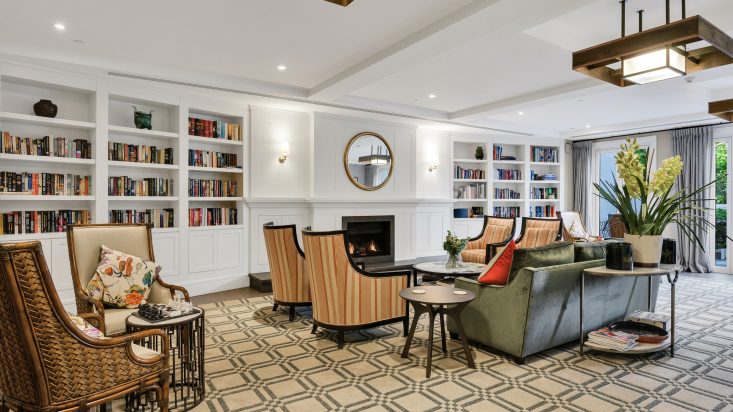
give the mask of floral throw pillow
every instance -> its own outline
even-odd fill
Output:
[[[160,266],[155,263],[111,249],[103,245],[101,248],[100,261],[95,273],[87,286],[87,292],[93,299],[100,300],[106,305],[116,308],[135,308],[146,301],[153,283],[160,271]]]

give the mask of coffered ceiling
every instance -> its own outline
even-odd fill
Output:
[[[713,96],[720,99],[733,98],[732,69],[725,66],[695,75],[693,79],[676,79],[646,86],[620,89],[571,71],[571,52],[619,37],[619,9],[617,0],[359,0],[345,8],[322,0],[218,0],[214,1],[170,0],[113,2],[93,0],[7,0],[0,2],[0,53],[61,61],[104,68],[111,71],[302,98],[503,129],[573,137],[628,128],[666,124],[679,119],[713,121],[707,113],[707,101]],[[688,15],[699,14],[733,35],[733,11],[728,0],[688,0]],[[628,0],[629,31],[636,31],[636,9],[645,9],[646,28],[662,24],[664,0]],[[671,0],[674,20],[679,18],[679,0]],[[67,26],[65,31],[54,30],[53,24],[60,22]]]

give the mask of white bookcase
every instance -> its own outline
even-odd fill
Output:
[[[486,199],[465,200],[456,198],[456,188],[469,183],[455,179],[455,169],[452,184],[454,191],[454,210],[482,206],[485,214],[492,216],[517,216],[517,234],[521,225],[521,217],[555,217],[555,212],[560,211],[562,183],[562,148],[558,145],[536,145],[525,140],[518,144],[510,138],[500,138],[485,137],[471,139],[465,138],[453,139],[453,167],[480,168],[487,171],[485,180],[486,192]],[[483,217],[456,218],[454,214],[453,229],[459,237],[474,236],[480,233],[483,223]],[[533,151],[538,148],[549,150],[545,154],[554,153],[552,161],[538,158]],[[473,154],[478,146],[484,146],[485,160],[476,160]],[[551,180],[538,180],[548,175],[555,177]],[[538,208],[543,213],[537,214]],[[532,178],[535,174],[540,177]]]
[[[91,159],[64,158],[0,153],[0,171],[23,172],[41,172],[88,175],[92,178],[92,193],[88,196],[40,196],[28,194],[0,194],[0,212],[47,210],[89,210],[92,223],[109,223],[111,210],[173,209],[173,227],[152,229],[157,261],[163,266],[163,274],[168,282],[185,286],[195,295],[246,285],[246,224],[248,218],[244,203],[246,192],[245,182],[247,135],[246,107],[217,101],[196,100],[123,82],[78,77],[59,72],[2,64],[0,68],[0,130],[22,137],[40,138],[47,135],[87,139],[92,145]],[[71,310],[74,303],[65,232],[57,233],[28,233],[0,235],[0,241],[37,240],[41,242],[58,290],[66,306]],[[127,176],[135,179],[150,178],[174,179],[173,193],[169,196],[110,196],[108,180],[112,176]],[[173,149],[173,164],[115,161],[108,158],[109,142]],[[188,116],[237,123],[241,134],[240,142],[188,135]],[[237,209],[238,221],[232,225],[189,227],[188,208],[216,208],[221,207]],[[238,192],[235,197],[189,197],[189,178],[236,180]],[[197,168],[188,164],[188,148],[236,154],[240,169]],[[56,118],[46,118],[33,115],[33,103],[47,98],[59,107]],[[133,106],[142,111],[152,111],[152,130],[135,128]]]

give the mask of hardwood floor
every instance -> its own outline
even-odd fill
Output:
[[[209,294],[205,295],[195,296],[191,298],[194,305],[200,305],[231,300],[238,300],[256,297],[271,295],[271,293],[263,293],[256,291],[254,288],[249,287],[243,288]]]

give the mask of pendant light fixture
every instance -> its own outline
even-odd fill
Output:
[[[719,101],[709,102],[709,114],[713,115],[722,119],[728,122],[733,122],[733,99],[728,99]]]
[[[573,69],[577,71],[621,87],[637,84],[644,84],[677,77],[707,69],[733,63],[733,39],[722,31],[700,16],[686,18],[685,0],[681,0],[682,12],[682,20],[670,22],[670,1],[666,0],[666,25],[643,31],[643,10],[638,10],[639,26],[639,33],[626,36],[626,0],[621,0],[621,38],[573,53]],[[709,46],[687,51],[688,45],[705,40]]]

